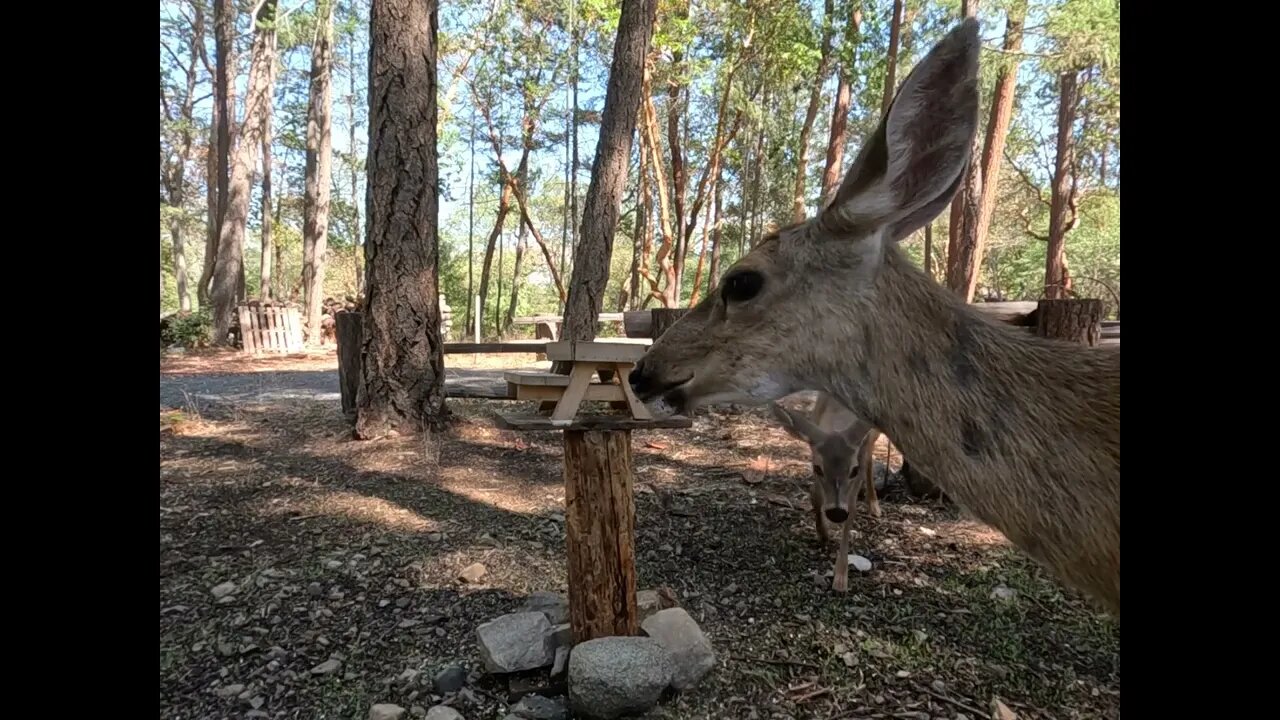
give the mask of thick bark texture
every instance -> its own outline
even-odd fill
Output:
[[[1059,101],[1056,154],[1051,197],[1049,235],[1046,257],[1045,296],[1049,299],[1066,298],[1071,288],[1064,255],[1066,235],[1076,222],[1076,194],[1074,164],[1074,139],[1073,128],[1079,96],[1078,91],[1078,73],[1072,69],[1059,75]]]
[[[637,116],[640,109],[645,60],[650,45],[658,0],[623,0],[591,177],[584,201],[579,242],[576,249],[560,339],[591,340],[595,337],[598,314],[602,311],[610,264],[610,257],[618,221]]]
[[[229,188],[226,211],[222,220],[211,293],[213,308],[214,343],[221,345],[229,342],[228,334],[237,301],[243,297],[244,275],[243,251],[250,205],[251,179],[257,163],[262,137],[264,113],[269,112],[272,98],[269,91],[274,70],[276,38],[274,23],[277,6],[276,0],[266,0],[258,10],[245,107],[245,116],[240,128]]]
[[[438,283],[437,67],[437,9],[434,0],[372,0],[370,19],[369,93],[370,97],[366,252],[367,278],[360,388],[357,403],[356,437],[366,439],[392,432],[409,433],[440,429],[444,420],[444,377]]]
[[[834,0],[825,0],[821,53],[817,68],[796,150],[796,160],[797,166],[793,189],[792,222],[802,222],[806,216],[806,203],[805,191],[807,172],[807,154],[810,137],[829,70],[833,43],[835,4]]]
[[[304,210],[303,249],[304,256],[303,277],[307,340],[311,344],[319,344],[323,296],[331,188],[332,122],[332,96],[331,83],[334,0],[319,0],[319,22],[313,43],[308,110]]]

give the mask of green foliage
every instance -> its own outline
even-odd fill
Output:
[[[180,346],[186,348],[200,348],[208,346],[211,342],[213,328],[211,315],[207,307],[194,312],[179,313],[170,317],[167,324],[160,333],[160,341],[167,346]]]

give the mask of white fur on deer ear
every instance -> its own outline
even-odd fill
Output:
[[[819,216],[819,228],[837,234],[874,228],[876,239],[900,240],[934,218],[950,201],[960,183],[962,173],[970,157],[972,141],[977,128],[979,95],[977,74],[980,45],[977,20],[967,19],[943,38],[904,80],[889,110],[849,170],[828,207]]]

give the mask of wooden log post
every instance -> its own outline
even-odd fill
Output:
[[[361,355],[363,336],[363,313],[343,310],[335,313],[335,336],[337,347],[339,378],[342,412],[348,420],[355,421],[357,394],[361,372]]]
[[[1089,346],[1097,346],[1101,339],[1101,324],[1104,304],[1098,299],[1072,299],[1048,299],[1039,301],[1036,314],[1037,318],[1036,333],[1042,337],[1057,339],[1079,343]]]
[[[687,308],[653,308],[651,312],[652,321],[650,330],[652,339],[656,341],[670,326],[674,324],[690,310]]]
[[[606,636],[633,636],[638,634],[634,537],[634,513],[630,430],[566,430],[564,434],[564,477],[566,485],[566,523],[570,620],[575,643]]]

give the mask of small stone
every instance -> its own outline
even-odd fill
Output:
[[[931,688],[936,692],[941,693],[946,693],[946,686],[944,682],[940,680],[934,680],[931,684]]]
[[[490,673],[508,673],[541,668],[551,664],[554,659],[553,638],[550,625],[542,612],[522,612],[503,615],[490,622],[481,624],[476,630],[481,657]]]
[[[1005,704],[999,698],[993,697],[991,704],[991,720],[1017,720],[1017,715]]]
[[[410,668],[403,671],[397,678],[400,683],[408,685],[412,685],[417,679],[421,671]]]
[[[416,718],[425,718],[427,713],[427,709],[420,705],[412,705],[409,711],[410,715]]]
[[[472,584],[477,583],[487,574],[487,568],[481,563],[476,562],[470,565],[465,568],[459,573],[458,577],[461,581]]]
[[[569,661],[569,692],[570,704],[576,713],[602,720],[610,720],[631,714],[639,714],[654,706],[671,683],[673,670],[669,654],[653,638],[612,636],[594,639],[575,646]]]
[[[903,679],[910,677],[911,673],[905,670],[900,670],[896,672],[896,677]]]
[[[525,696],[515,705],[510,708],[511,713],[525,720],[567,720],[568,712],[563,702],[547,698],[540,695],[533,694]]]
[[[340,660],[331,658],[313,667],[310,672],[316,675],[324,675],[331,674],[340,669],[342,664]]]
[[[443,534],[439,532],[432,532],[427,534],[427,540],[434,543],[441,542],[444,538]]]
[[[693,619],[683,608],[669,608],[653,614],[641,624],[642,629],[668,653],[672,661],[673,676],[672,685],[676,690],[685,690],[695,686],[716,664],[716,657],[709,641]]]
[[[265,697],[258,695],[251,698],[249,702],[251,707],[256,710],[262,707],[265,703]]]
[[[332,559],[324,561],[325,568],[331,570],[336,570],[341,568],[344,564],[339,560]]]
[[[936,530],[921,526],[918,530],[923,534],[927,536],[936,536],[937,533]]]
[[[542,591],[531,593],[520,610],[525,612],[534,611],[543,612],[551,625],[560,625],[569,622],[569,610],[567,597],[559,593]]]
[[[971,720],[966,714],[962,713],[957,713],[953,720]]]
[[[421,621],[417,619],[409,618],[400,621],[396,626],[400,629],[408,629],[420,624]]]
[[[855,554],[850,554],[848,557],[849,564],[853,566],[857,571],[864,573],[871,571],[873,564],[869,559],[863,556]]]
[[[993,589],[990,595],[992,599],[1007,601],[1012,600],[1016,595],[1016,591],[1002,584]]]
[[[503,546],[501,542],[488,533],[483,533],[477,540],[477,544],[495,548],[500,548]]]
[[[394,704],[376,704],[371,707],[368,716],[368,720],[401,720],[404,716],[406,712],[405,708]]]
[[[211,592],[216,600],[220,600],[234,593],[239,589],[235,582],[227,581],[212,587]]]
[[[463,720],[463,716],[458,711],[451,707],[443,705],[438,705],[429,709],[425,715],[426,720]]]
[[[669,602],[663,598],[661,594],[656,590],[642,590],[637,592],[637,606],[638,618],[640,622],[660,610],[675,606],[673,602]]]
[[[238,683],[224,686],[214,691],[216,695],[223,698],[230,698],[235,697],[244,692],[245,688],[244,684]]]
[[[566,646],[557,647],[552,669],[551,673],[551,677],[557,677],[565,671],[570,653],[570,648]]]
[[[467,679],[467,671],[461,666],[453,665],[445,668],[436,674],[433,680],[433,688],[436,693],[440,695],[456,692],[462,688],[465,684]]]

